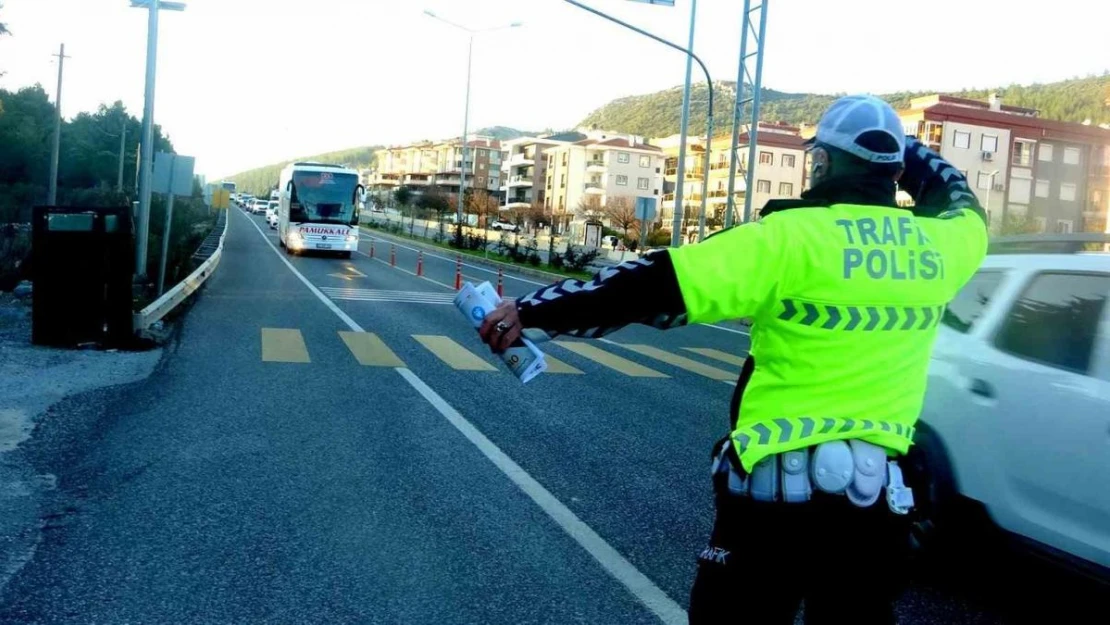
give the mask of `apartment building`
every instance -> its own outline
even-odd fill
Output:
[[[457,140],[444,142],[422,142],[409,145],[386,148],[376,152],[376,167],[367,177],[367,190],[381,194],[391,192],[399,186],[406,186],[418,192],[433,185],[448,193],[457,193],[461,183],[462,155],[461,142]],[[466,187],[483,190],[493,194],[498,194],[501,186],[501,148],[499,142],[494,138],[471,135],[467,141]]]
[[[760,209],[771,199],[798,197],[805,187],[805,146],[798,127],[780,123],[760,122],[756,142],[756,164],[754,169],[753,216],[757,217]],[[730,157],[731,135],[721,135],[713,138],[710,153],[707,220],[723,221],[728,199],[728,180],[732,161]],[[683,202],[687,221],[692,221],[699,215],[705,177],[705,140],[688,137]],[[662,216],[665,224],[674,218],[674,187],[677,183],[678,139],[676,135],[657,141],[667,155],[665,170],[665,191],[662,204]],[[734,204],[742,208],[746,193],[745,172],[748,168],[750,137],[749,132],[743,132],[738,141],[740,157],[735,173]],[[742,218],[742,212],[738,209],[737,219]]]
[[[587,131],[587,138],[573,143],[553,146],[545,150],[546,164],[544,187],[544,207],[565,223],[573,220],[580,205],[591,204],[603,209],[612,198],[625,197],[633,201],[639,197],[659,198],[662,193],[664,156],[660,148],[644,143],[641,137],[593,131]]]
[[[545,206],[546,192],[545,186],[547,161],[544,151],[549,148],[586,139],[585,133],[571,132],[539,137],[522,137],[502,142],[501,163],[501,192],[505,199],[502,208],[506,209],[527,207],[535,203]]]
[[[1048,232],[1107,231],[1107,215],[1110,210],[1110,129],[1075,123],[1044,119],[1033,109],[1004,105],[996,95],[985,101],[936,94],[913,99],[908,109],[899,112],[906,130],[937,151],[967,176],[971,187],[990,216],[993,229],[997,230],[1012,219],[1031,220],[1038,230]]]

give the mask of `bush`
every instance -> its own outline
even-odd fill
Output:
[[[646,241],[647,246],[654,247],[670,245],[671,239],[671,232],[660,229],[649,232]]]
[[[565,252],[560,255],[553,255],[551,258],[551,266],[558,269],[562,269],[579,272],[585,272],[587,268],[599,255],[599,251],[595,249],[590,249],[582,252],[581,247],[577,249],[569,245]]]

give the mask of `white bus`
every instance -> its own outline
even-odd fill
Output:
[[[358,248],[359,234],[359,204],[363,191],[357,171],[339,166],[319,163],[303,162],[289,165],[282,170],[279,183],[280,201],[278,212],[279,241],[289,254],[310,250],[335,252],[348,259]]]

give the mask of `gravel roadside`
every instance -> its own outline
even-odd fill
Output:
[[[47,501],[57,485],[55,475],[36,473],[21,445],[33,436],[37,427],[46,420],[63,420],[67,418],[66,399],[89,393],[88,401],[96,401],[97,393],[90,392],[144,379],[153,372],[161,358],[162,349],[140,352],[54,349],[31,345],[30,294],[17,297],[8,293],[0,293],[0,589],[32,557],[44,530],[51,522]]]

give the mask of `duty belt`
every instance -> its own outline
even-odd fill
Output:
[[[856,506],[869,507],[877,501],[885,487],[887,504],[896,514],[907,514],[914,504],[912,490],[905,486],[901,469],[895,460],[887,460],[886,449],[858,439],[828,441],[814,446],[767,456],[755,464],[750,474],[737,467],[730,452],[732,441],[726,438],[714,456],[711,471],[719,493],[767,502],[803,503],[810,500],[815,490],[834,495],[843,495]]]

